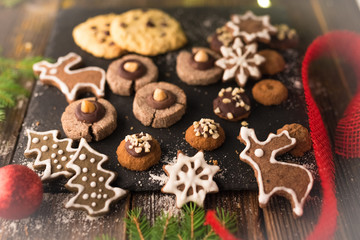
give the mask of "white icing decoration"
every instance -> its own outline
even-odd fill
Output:
[[[71,147],[73,140],[67,138],[58,140],[57,136],[59,135],[59,131],[55,130],[48,131],[44,132],[38,132],[31,130],[27,130],[28,141],[27,146],[25,150],[25,154],[28,155],[32,154],[37,155],[33,165],[36,167],[41,167],[45,169],[41,178],[42,181],[54,179],[60,176],[64,176],[68,178],[74,174],[70,172],[65,169],[64,167],[62,171],[53,171],[52,158],[56,158],[56,153],[52,153],[48,159],[43,159],[43,152],[38,148],[31,148],[31,144],[35,139],[39,139],[39,135],[43,139],[44,136],[48,136],[51,140],[53,142],[58,145],[60,143],[65,143],[66,149],[65,147],[66,152],[75,152],[76,150]],[[33,136],[37,136],[35,137],[33,139]]]
[[[96,162],[95,161],[95,158],[91,158],[90,161],[92,163]]]
[[[91,173],[92,177],[96,177],[96,173],[92,173],[92,175]]]
[[[107,194],[103,194],[103,198],[105,199],[109,196]]]
[[[102,191],[102,189],[97,190],[101,193]]]
[[[68,157],[65,156],[61,157],[61,159],[62,161],[66,161],[68,159],[66,158]]]
[[[104,177],[100,176],[102,177],[99,177],[98,181],[99,179],[99,182],[103,182],[104,181]]]
[[[43,152],[47,152],[48,150],[48,146],[44,145],[43,145],[40,150]]]
[[[264,57],[258,54],[256,54],[257,50],[257,45],[254,43],[244,46],[240,39],[241,38],[236,38],[232,46],[228,47],[222,46],[220,50],[223,56],[215,62],[216,65],[225,70],[223,76],[223,81],[227,81],[235,77],[237,84],[241,87],[245,86],[246,83],[249,76],[254,78],[261,78],[261,73],[258,66],[265,61]],[[245,72],[245,68],[248,71],[249,75],[248,77]],[[252,55],[252,57],[248,57]]]
[[[49,140],[48,139],[48,136],[44,136],[43,139],[45,141]]]
[[[33,138],[32,141],[32,143],[36,144],[39,143],[39,138]]]
[[[53,161],[56,165],[59,161],[56,159],[54,159],[54,161]]]
[[[83,196],[84,201],[85,200],[89,199],[89,195],[85,193]]]
[[[97,183],[96,185],[96,181],[95,183],[94,181],[90,183],[90,186],[94,188],[95,186],[96,188]]]
[[[58,147],[58,145],[57,144],[53,144],[52,147],[52,148],[57,149]]]
[[[269,15],[259,16],[253,15],[255,14],[251,11],[247,11],[244,15],[232,15],[231,17],[231,21],[227,22],[226,26],[232,29],[232,35],[235,37],[243,37],[246,41],[247,42],[252,42],[256,40],[257,38],[269,40],[271,39],[270,33],[275,33],[278,31],[277,28],[270,24],[270,19]],[[253,19],[252,20],[261,22],[264,28],[260,31],[251,33],[247,32],[246,32],[239,27],[241,21],[245,21],[251,19]]]
[[[286,130],[277,135],[271,133],[268,137],[266,141],[260,142],[257,138],[253,129],[250,129],[246,127],[241,127],[240,131],[240,135],[242,139],[246,142],[246,146],[244,150],[240,153],[240,158],[246,160],[252,167],[257,173],[257,180],[259,187],[259,204],[266,205],[272,195],[279,191],[286,192],[290,195],[294,204],[293,212],[298,216],[301,216],[303,213],[303,206],[306,198],[310,192],[313,185],[313,178],[310,172],[304,167],[300,165],[290,163],[280,162],[275,159],[275,156],[284,149],[286,149],[295,144],[296,142],[295,138],[291,138]],[[292,142],[285,146],[273,150],[269,161],[273,164],[290,166],[292,167],[301,169],[306,172],[309,178],[306,192],[299,201],[295,191],[291,188],[284,186],[277,186],[271,190],[272,191],[266,194],[263,183],[262,174],[260,170],[260,166],[247,154],[251,146],[249,137],[259,145],[265,145],[271,141],[275,137],[280,137],[281,135],[285,135]]]
[[[95,201],[94,203],[93,201],[91,204],[92,207],[95,207],[96,205]]]
[[[91,193],[91,198],[96,198],[97,195],[96,192],[92,192],[94,193]]]
[[[37,63],[33,65],[33,70],[36,72],[41,72],[39,78],[40,79],[47,79],[54,82],[59,88],[66,97],[69,101],[74,101],[77,93],[80,89],[87,89],[91,88],[94,92],[96,96],[100,97],[104,96],[105,82],[105,71],[98,67],[87,67],[79,69],[73,70],[69,70],[74,66],[79,64],[82,60],[80,56],[75,53],[71,52],[66,55],[67,56],[60,57],[56,63],[50,63],[46,61],[42,61]],[[88,71],[95,71],[100,73],[101,77],[99,80],[99,86],[95,85],[97,84],[87,82],[77,83],[74,86],[70,91],[69,87],[60,79],[56,76],[47,73],[47,68],[51,68],[53,69],[59,67],[62,63],[71,58],[75,58],[76,59],[69,63],[64,67],[64,72],[69,75],[73,75]]]
[[[87,169],[86,167],[82,169],[83,174],[84,173],[87,173],[88,171],[88,167]]]
[[[213,180],[213,176],[221,169],[217,166],[209,165],[205,161],[203,152],[199,151],[195,156],[189,157],[179,152],[176,164],[170,165],[166,165],[165,168],[169,176],[169,179],[162,189],[163,192],[168,193],[172,193],[176,195],[176,204],[179,209],[186,203],[190,201],[195,202],[197,205],[202,207],[207,192],[218,192],[218,188],[216,184]],[[187,192],[191,186],[193,190],[193,194],[187,197]],[[177,187],[182,184],[186,187],[181,192]],[[185,164],[188,168],[187,172],[182,171],[181,169]],[[198,174],[196,174],[196,170],[201,166],[203,170]],[[196,192],[196,186],[200,186],[204,189],[199,190],[199,192]],[[201,177],[207,175],[209,179],[201,179]],[[192,162],[194,164],[194,168],[190,167]],[[181,179],[177,181],[177,175]]]
[[[82,181],[86,182],[88,179],[86,176],[83,176],[82,179]]]
[[[86,159],[86,155],[85,154],[81,154],[79,157],[80,160],[85,160]]]
[[[255,156],[260,158],[261,157],[264,155],[264,151],[261,149],[256,149],[254,152]]]
[[[60,149],[58,152],[59,155],[61,155],[65,152],[64,151]]]
[[[97,199],[101,199],[102,197],[101,193],[100,195],[99,193],[97,196]]]
[[[62,165],[57,165],[56,169],[57,168],[59,171],[62,167]]]
[[[58,72],[56,68],[51,68],[53,69],[50,69],[49,73],[53,75],[57,74],[57,72]]]
[[[99,215],[107,213],[109,211],[109,207],[112,202],[124,196],[128,192],[120,188],[110,186],[110,184],[114,179],[116,175],[113,171],[106,170],[101,167],[109,158],[105,155],[100,153],[92,149],[85,140],[86,139],[81,139],[79,145],[78,150],[66,165],[67,168],[73,170],[76,174],[68,180],[67,184],[70,188],[77,189],[77,194],[68,201],[65,205],[66,208],[74,208],[85,209],[89,215]],[[76,160],[80,157],[78,156],[83,153],[86,153],[99,159],[96,165],[96,170],[105,174],[107,177],[105,183],[101,187],[104,191],[111,192],[112,197],[110,198],[102,199],[101,209],[94,210],[88,203],[82,204],[77,203],[77,199],[83,194],[86,185],[82,185],[74,183],[81,173],[82,169],[87,162],[80,162]],[[100,192],[101,189],[96,189]],[[75,160],[77,164],[74,165]],[[94,196],[97,196],[96,192]]]

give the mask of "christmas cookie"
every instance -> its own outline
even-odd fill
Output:
[[[72,173],[67,170],[65,166],[73,156],[77,149],[72,148],[73,140],[68,138],[64,139],[58,139],[60,134],[58,130],[54,130],[43,132],[38,132],[30,130],[27,130],[28,141],[26,149],[24,153],[25,157],[36,157],[35,161],[33,165],[35,169],[40,170],[44,170],[42,175],[41,180],[45,181],[54,179],[62,176],[67,178],[73,175]]]
[[[271,35],[276,34],[277,30],[270,22],[270,17],[267,15],[262,16],[258,16],[254,15],[252,11],[248,11],[243,15],[235,14],[231,16],[231,21],[227,22],[226,25],[230,30],[234,37],[240,37],[247,43],[251,43],[255,41],[258,41],[266,43],[270,42],[271,39]]]
[[[217,98],[213,100],[213,110],[215,114],[221,118],[232,121],[238,121],[248,117],[250,113],[250,101],[245,92],[243,88],[235,88],[229,87],[225,89],[221,89],[219,93]]]
[[[148,55],[153,56],[182,47],[187,41],[186,37],[179,23],[173,18],[161,10],[155,9],[149,9],[145,10],[139,9],[134,9],[117,16],[112,22],[111,27],[111,35],[116,43],[123,49],[143,55]]]
[[[303,166],[296,164],[282,162],[278,162],[275,157],[289,151],[294,147],[296,140],[290,137],[288,131],[285,130],[278,135],[272,134],[268,136],[267,140],[262,142],[258,140],[253,129],[242,127],[240,130],[239,140],[245,145],[245,149],[240,154],[240,159],[251,166],[255,172],[259,189],[259,204],[262,208],[266,206],[271,196],[276,194],[287,198],[291,203],[294,215],[300,217],[303,213],[303,206],[308,195],[313,185],[313,178],[310,172]]]
[[[222,46],[220,49],[223,56],[214,63],[221,68],[224,69],[224,73],[222,79],[225,82],[235,78],[237,83],[240,87],[244,87],[249,77],[256,79],[261,78],[261,73],[258,68],[260,64],[261,64],[265,61],[264,57],[256,53],[257,51],[257,46],[255,43],[247,45],[244,45],[240,39],[241,38],[236,38],[233,44],[229,47]]]
[[[274,105],[278,105],[280,104],[287,99],[288,95],[288,91],[284,84],[283,85],[280,81],[269,79],[265,79],[255,84],[252,90],[252,93],[255,100],[260,103],[266,106]]]
[[[233,42],[234,38],[230,30],[225,26],[216,29],[216,33],[212,34],[214,35],[209,36],[207,40],[209,44],[211,49],[216,52],[220,54],[221,52],[220,50],[221,46],[229,47],[232,42]]]
[[[276,25],[274,26],[278,29],[277,34],[272,36],[270,44],[270,47],[279,49],[296,48],[298,45],[299,41],[299,37],[295,29],[289,27],[288,25],[284,24],[279,24],[281,25]]]
[[[107,81],[112,92],[119,95],[126,96],[130,96],[134,90],[136,91],[148,83],[156,81],[158,77],[158,69],[157,67],[150,58],[145,57],[133,54],[127,55],[118,60],[114,61],[109,65],[106,76],[107,76]]]
[[[198,150],[212,151],[213,150],[220,147],[224,143],[225,139],[225,133],[222,127],[212,119],[207,119],[203,118],[199,121],[194,121],[192,125],[187,129],[185,135],[185,139],[190,145]]]
[[[283,71],[285,68],[285,61],[283,57],[277,52],[273,50],[267,49],[265,50],[260,51],[257,53],[265,58],[265,62],[263,62],[260,66],[260,70],[262,74],[264,74],[273,75]]]
[[[119,163],[124,167],[131,170],[138,171],[143,171],[158,163],[160,159],[161,155],[161,150],[160,145],[157,140],[150,135],[146,133],[142,133],[137,134],[127,135],[123,141],[121,142],[116,151],[118,158]]]
[[[157,82],[155,83],[151,83],[142,88],[136,92],[133,103],[133,112],[135,117],[145,126],[151,126],[154,128],[164,128],[169,127],[179,121],[184,114],[186,109],[186,96],[183,90],[175,85],[165,82]]]
[[[185,51],[180,52],[177,58],[176,69],[178,75],[181,80],[189,85],[207,85],[215,83],[220,80],[223,70],[214,64],[216,60],[221,56],[207,48],[193,48],[192,53]]]
[[[102,140],[108,136],[116,129],[117,125],[117,113],[115,109],[112,104],[104,99],[86,98],[74,102],[67,106],[61,118],[62,126],[66,135],[70,138],[74,140],[79,140],[84,137],[89,142],[93,140],[98,141]]]
[[[77,151],[66,166],[68,170],[74,173],[74,176],[66,183],[65,187],[71,191],[77,194],[69,200],[64,206],[67,208],[86,211],[91,216],[98,216],[103,215],[109,212],[109,206],[113,203],[126,195],[127,191],[117,187],[109,186],[115,179],[117,175],[113,172],[105,169],[101,166],[108,160],[107,156],[96,151],[89,146],[83,137],[79,144]]]
[[[33,65],[33,70],[36,75],[39,75],[39,78],[42,83],[52,85],[58,88],[65,95],[68,102],[72,102],[76,99],[77,95],[83,92],[90,92],[97,97],[104,97],[105,79],[105,71],[98,67],[89,67],[73,70],[71,69],[80,64],[82,60],[80,56],[76,54],[71,52],[65,56],[58,59],[56,63],[50,63],[46,61],[42,61],[37,63]]]
[[[75,42],[81,49],[97,57],[103,57],[101,58],[111,59],[119,56],[125,52],[125,51],[116,44],[114,42],[110,34],[110,25],[112,21],[116,16],[115,14],[107,14],[93,17],[88,19],[84,22],[76,26],[73,30],[72,35]]]
[[[172,165],[167,165],[163,166],[164,171],[169,177],[169,179],[160,191],[167,193],[171,193],[176,195],[176,205],[179,209],[188,202],[195,202],[198,206],[203,207],[205,198],[207,193],[213,193],[218,192],[218,188],[216,184],[213,180],[213,176],[219,171],[220,167],[207,164],[204,158],[204,153],[200,151],[192,157],[188,157],[179,150],[177,157],[177,162]]]
[[[285,130],[289,132],[290,137],[295,138],[296,140],[296,144],[294,148],[290,151],[291,154],[296,157],[300,157],[304,155],[305,153],[311,149],[311,138],[308,129],[301,125],[301,124],[294,123],[292,124],[287,124],[282,127],[282,128],[277,130],[277,134],[279,134],[283,131]]]

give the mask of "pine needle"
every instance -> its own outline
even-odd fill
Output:
[[[164,212],[156,219],[151,231],[151,239],[156,240],[174,239],[179,239],[177,235],[178,235],[178,231],[179,225],[178,227],[177,219],[169,214]]]
[[[151,232],[151,228],[149,223],[145,216],[141,214],[141,210],[140,208],[136,208],[134,209],[129,211],[128,213],[128,217],[126,218],[125,219],[127,230],[129,237],[130,240],[143,240],[150,239],[148,238]]]

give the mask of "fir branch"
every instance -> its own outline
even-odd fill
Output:
[[[174,239],[178,239],[178,223],[176,218],[167,213],[163,213],[156,219],[151,231],[151,239],[155,240]]]
[[[237,224],[236,217],[234,213],[224,212],[226,211],[222,208],[218,208],[216,209],[217,215],[221,223],[225,228],[229,230],[230,233],[232,233],[236,232],[237,228]]]
[[[194,203],[190,202],[189,204],[185,205],[184,205],[183,209],[184,217],[182,220],[181,227],[182,231],[180,234],[183,239],[198,239],[204,237],[206,229],[203,225],[204,223],[205,210],[199,207]]]
[[[150,225],[146,217],[141,214],[141,210],[140,208],[136,208],[134,209],[129,211],[127,216],[129,217],[125,218],[126,226],[128,230],[129,239],[133,240],[143,240],[147,239],[151,232],[150,233],[151,230]]]

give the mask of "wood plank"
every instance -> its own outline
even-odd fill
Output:
[[[101,237],[102,234],[106,234],[110,237],[114,237],[116,239],[125,239],[125,226],[123,220],[128,209],[129,201],[130,197],[121,200],[111,208],[111,213],[103,217],[99,217],[95,218],[87,216],[86,212],[69,210],[64,208],[65,202],[69,199],[70,195],[65,193],[59,194],[54,194],[46,193],[42,204],[39,210],[29,218],[13,221],[8,221],[0,219],[0,240],[5,239],[9,240],[14,239],[46,239],[50,240],[67,239],[72,239],[76,240],[81,239],[95,239],[95,237]]]

